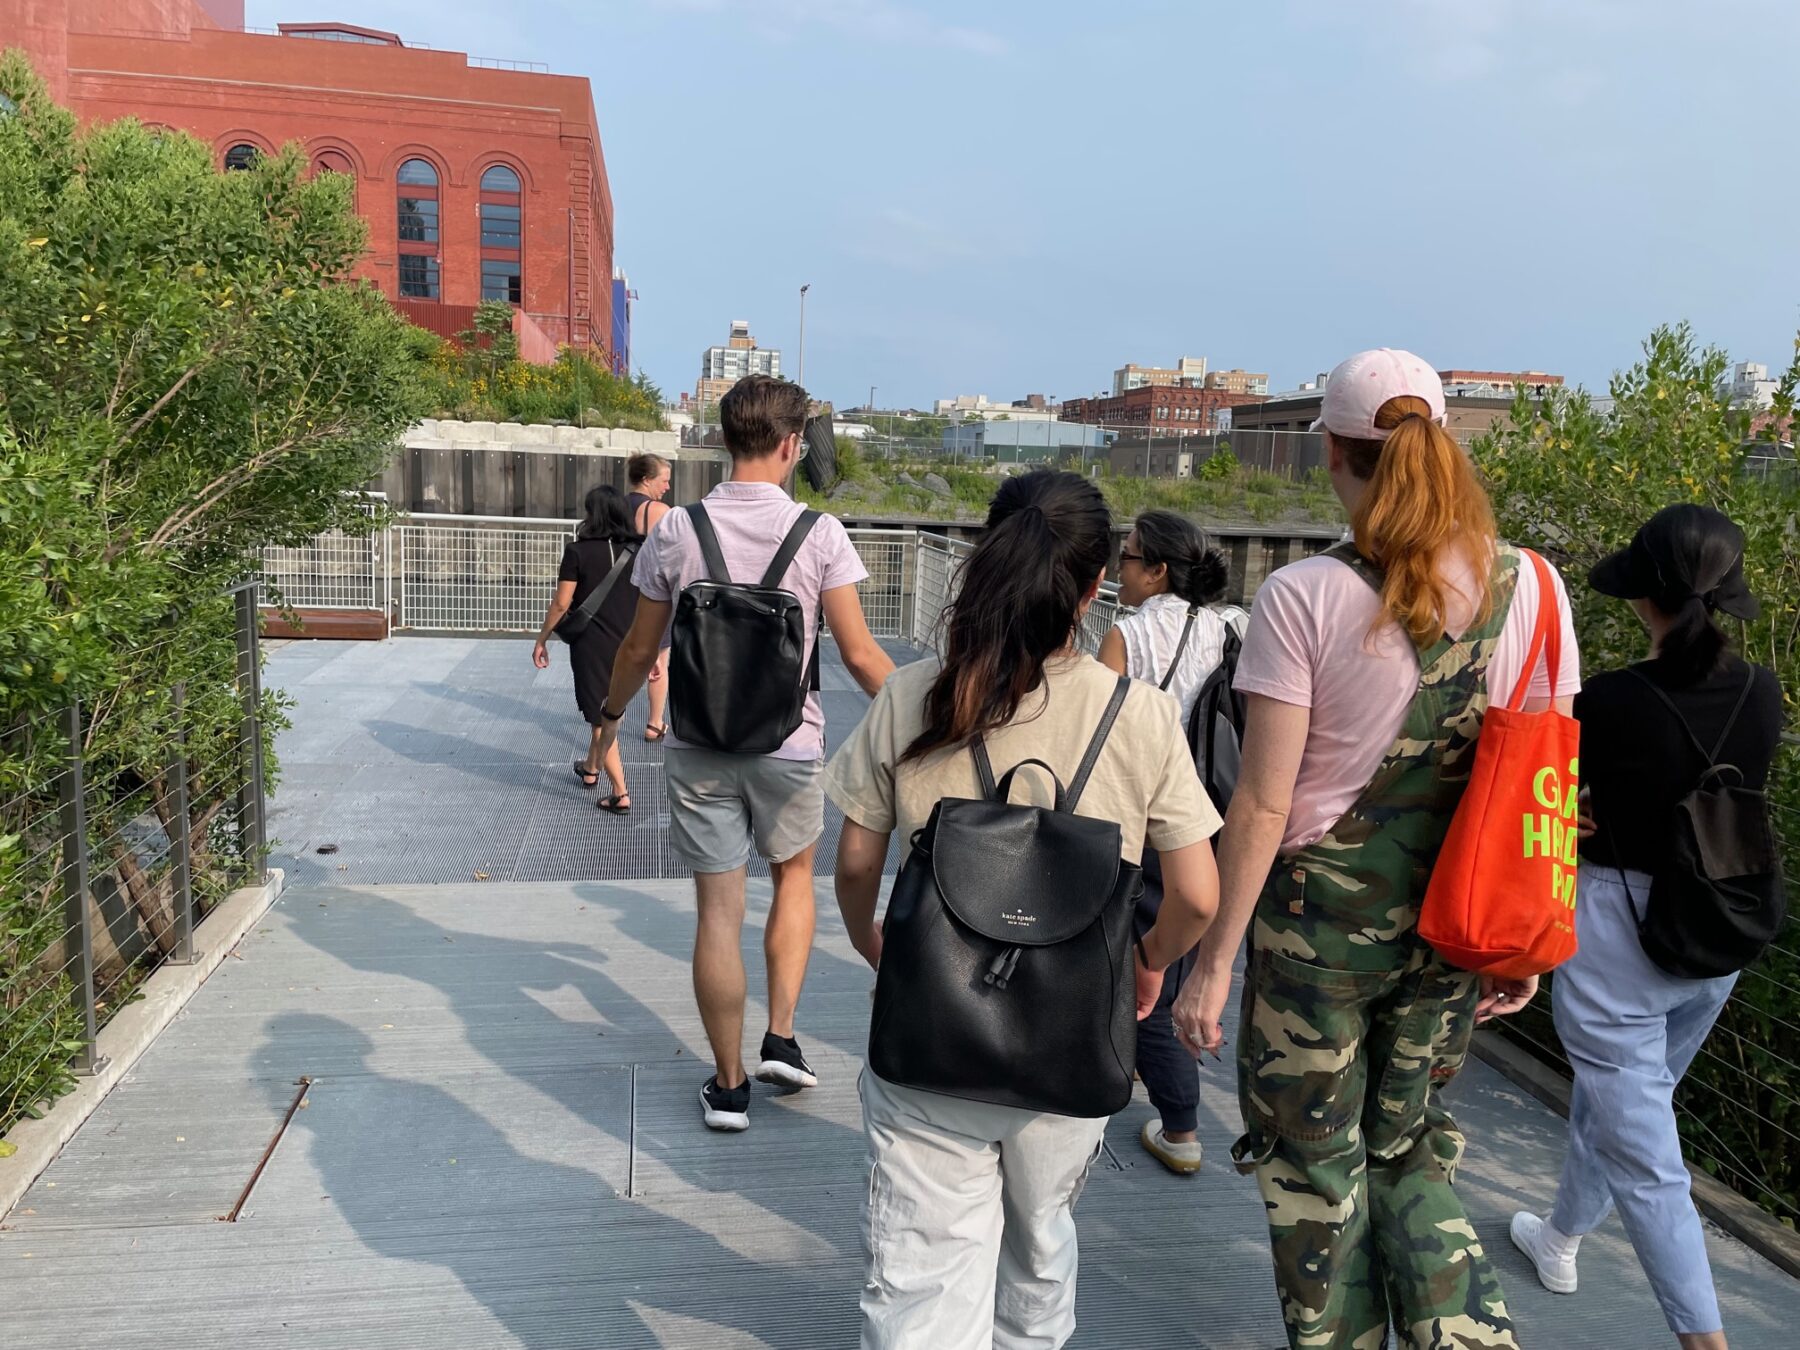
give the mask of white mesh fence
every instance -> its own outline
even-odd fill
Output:
[[[882,638],[902,638],[910,636],[908,622],[914,582],[912,562],[919,536],[912,530],[850,529],[848,534],[869,576],[858,588],[866,620],[873,635]]]
[[[399,586],[398,628],[442,632],[533,632],[540,626],[554,589],[561,557],[575,527],[569,522],[546,522],[526,528],[469,523],[419,523],[415,521],[394,528],[396,569]]]
[[[285,605],[296,608],[387,611],[389,605],[387,568],[389,532],[383,529],[356,537],[335,529],[315,537],[310,543],[297,547],[271,546],[262,552],[262,572],[269,591]],[[371,498],[360,505],[364,515],[373,516],[380,504]]]

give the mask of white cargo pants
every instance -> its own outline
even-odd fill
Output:
[[[964,1100],[887,1083],[865,1068],[859,1083],[871,1167],[864,1224],[868,1266],[862,1294],[862,1350],[1058,1350],[1074,1333],[1078,1253],[1072,1208],[1100,1151],[1105,1119],[1077,1119]]]

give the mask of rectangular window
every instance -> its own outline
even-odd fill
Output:
[[[439,203],[436,199],[400,197],[398,201],[398,236],[401,241],[416,242],[437,242],[439,237],[438,226]]]
[[[403,254],[399,258],[399,291],[401,296],[410,298],[439,299],[439,264],[436,258],[421,255]]]
[[[482,263],[482,300],[498,300],[517,305],[522,304],[521,268],[519,263],[515,262],[484,259]]]
[[[515,250],[520,248],[521,220],[521,208],[517,205],[483,203],[481,207],[482,247]]]

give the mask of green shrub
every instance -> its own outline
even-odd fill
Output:
[[[418,368],[437,352],[372,289],[349,280],[365,244],[347,179],[314,175],[296,147],[237,172],[218,173],[210,147],[188,136],[126,121],[78,130],[17,52],[0,56],[0,90],[18,109],[0,118],[0,1127],[68,1086],[67,1055],[79,1030],[68,1011],[55,783],[66,756],[61,717],[73,698],[83,705],[94,882],[128,901],[130,933],[95,924],[95,963],[107,1010],[129,997],[147,961],[170,950],[170,870],[154,841],[175,828],[166,778],[177,727],[186,733],[195,891],[202,907],[215,903],[254,861],[228,818],[240,771],[231,583],[255,571],[264,545],[303,542],[331,527],[370,527],[350,496],[388,463],[402,428],[425,408]],[[169,690],[185,681],[186,705],[177,719]],[[265,729],[279,722],[277,699],[264,698]]]

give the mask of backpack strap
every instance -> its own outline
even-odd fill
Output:
[[[1128,677],[1120,676],[1099,725],[1067,790],[1066,808],[1071,814],[1075,811],[1089,778],[1126,698],[1131,682]]]
[[[1083,790],[1122,707],[1131,683],[1128,677],[1120,676],[1113,694],[1073,779],[1065,792],[1049,765],[1038,759],[1024,760],[1007,774],[1004,781],[1009,785],[1016,769],[1030,763],[1044,768],[1057,786],[1056,810],[1073,813]],[[971,747],[979,785],[984,798],[1000,801],[1001,797],[984,740],[978,737]]]
[[[1168,691],[1192,633],[1200,607],[1191,605],[1188,609],[1185,624],[1169,667],[1158,687],[1164,691]]]
[[[1687,736],[1690,743],[1703,758],[1708,769],[1717,768],[1717,761],[1747,702],[1755,681],[1755,666],[1749,669],[1744,686],[1715,747],[1709,752],[1694,732],[1686,717],[1664,690],[1635,667],[1627,667],[1628,673],[1648,687],[1672,714]]]
[[[780,586],[796,555],[820,517],[820,512],[809,509],[802,512],[789,531],[771,562],[761,582],[761,586],[771,588]]]
[[[612,560],[609,571],[591,593],[571,613],[581,619],[584,624],[591,622],[605,600],[630,565],[636,553],[635,548],[627,547],[622,550],[615,550],[609,543],[609,554]]]
[[[720,584],[732,584],[719,541],[707,511],[702,503],[696,502],[684,508],[691,521],[710,580]]]

